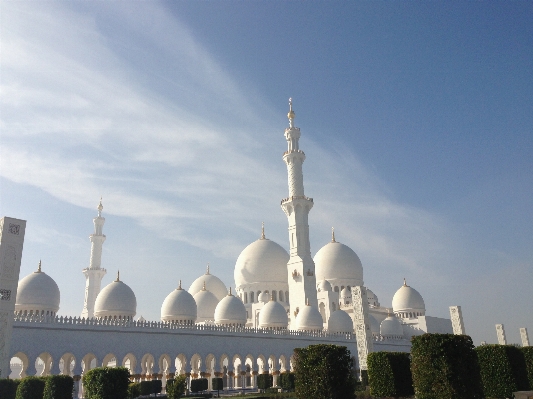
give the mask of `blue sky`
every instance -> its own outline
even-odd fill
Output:
[[[331,226],[335,226],[337,239],[355,250],[363,262],[365,283],[387,307],[404,278],[423,295],[429,315],[448,317],[449,305],[462,305],[467,332],[478,342],[496,342],[494,323],[505,324],[509,342],[519,342],[518,327],[527,327],[533,335],[533,210],[533,24],[533,2],[279,2],[6,2],[1,3],[0,214],[29,220],[20,277],[36,269],[39,260],[61,288],[61,314],[78,315],[82,310],[84,280],[81,270],[88,265],[92,222],[100,196],[104,196],[105,235],[103,265],[108,271],[103,284],[113,280],[117,270],[138,296],[138,315],[158,320],[161,303],[181,277],[186,287],[205,270],[205,264],[228,285],[232,285],[235,260],[245,246],[259,237],[261,222],[265,222],[267,236],[287,248],[287,222],[278,202],[287,195],[286,170],[282,161],[288,97],[292,97],[307,159],[304,165],[305,193],[316,201],[310,216],[312,254],[329,241]]]

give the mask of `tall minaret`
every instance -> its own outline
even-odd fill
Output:
[[[101,280],[106,273],[105,269],[101,268],[102,246],[106,238],[102,233],[103,226],[106,218],[102,217],[103,204],[102,203],[102,198],[97,208],[98,210],[98,216],[93,219],[94,227],[94,234],[90,234],[91,250],[90,264],[88,268],[83,269],[83,273],[86,278],[86,280],[84,307],[80,317],[90,318],[94,317],[94,305],[101,288]]]
[[[313,199],[305,196],[304,191],[302,165],[305,159],[305,154],[299,147],[300,129],[294,126],[295,113],[292,108],[292,99],[289,99],[290,110],[288,114],[289,128],[285,129],[285,137],[288,143],[288,149],[283,155],[283,159],[287,165],[288,175],[289,197],[281,201],[281,207],[287,216],[289,227],[290,258],[287,265],[290,297],[290,307],[292,315],[296,315],[299,310],[306,306],[307,300],[310,306],[318,307],[315,272],[315,265],[311,256],[309,234],[308,215],[313,205]]]

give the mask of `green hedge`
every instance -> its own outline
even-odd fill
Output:
[[[529,383],[529,389],[532,390],[533,388],[533,346],[528,346],[530,347],[522,347],[521,349],[523,353],[526,366],[526,370]]]
[[[355,387],[355,381],[352,358],[349,350],[344,346],[320,344],[321,345],[311,345],[306,348],[296,348],[294,358],[295,386],[296,397],[300,399],[350,399],[354,397]]]
[[[257,377],[257,383],[258,389],[263,390],[265,390],[273,386],[273,376],[269,374],[259,374]]]
[[[391,397],[410,396],[414,395],[412,376],[410,368],[410,354],[402,352],[375,352],[367,354],[368,372],[371,395]]]
[[[411,369],[415,394],[418,399],[475,399],[483,397],[478,362],[472,339],[465,335],[441,334],[424,334],[412,338],[411,357]]]
[[[133,382],[128,385],[128,392],[127,396],[129,399],[133,399],[136,398],[141,395],[140,384],[139,382]]]
[[[182,396],[185,391],[186,385],[186,376],[182,374],[183,375],[179,375],[174,379],[170,379],[166,381],[166,385],[165,389],[166,391],[167,399],[178,399]]]
[[[72,399],[72,395],[74,383],[74,381],[72,377],[68,375],[52,375],[47,377],[44,389],[43,395],[43,399]]]
[[[191,380],[190,387],[190,391],[195,393],[197,392],[204,391],[208,389],[208,382],[207,378],[199,378]]]
[[[85,395],[85,399],[128,399],[128,391],[130,374],[128,369],[124,367],[116,367],[112,368],[108,367],[100,367],[89,370],[83,377],[83,382]]]
[[[479,362],[484,394],[489,398],[501,398],[512,397],[513,392],[527,390],[529,389],[529,385],[524,352],[517,347],[510,345],[484,345],[476,348]]]
[[[224,389],[223,386],[223,378],[219,377],[215,377],[213,378],[212,379],[212,389],[215,390],[219,391]]]
[[[147,396],[152,394],[153,393],[153,389],[152,382],[151,380],[140,381],[140,395],[143,396]]]
[[[46,378],[40,377],[29,376],[22,379],[18,386],[16,394],[16,399],[42,399],[46,382]]]
[[[18,386],[21,380],[17,379],[15,380],[5,378],[7,379],[0,379],[0,398],[4,399],[15,399]]]
[[[285,372],[280,375],[280,381],[279,385],[281,386],[283,390],[291,392],[294,391],[295,387],[295,374],[292,372]]]

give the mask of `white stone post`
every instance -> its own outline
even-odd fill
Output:
[[[15,306],[23,247],[25,233],[26,221],[7,217],[3,217],[0,221],[0,378],[7,378],[10,373],[11,343]]]
[[[523,347],[527,347],[530,346],[529,341],[527,330],[527,328],[520,328],[520,333],[522,344]]]
[[[367,357],[369,353],[373,351],[373,344],[369,318],[368,307],[367,292],[365,286],[356,286],[352,288],[352,302],[354,313],[354,325],[357,343],[358,356],[359,366],[360,370],[367,370]]]
[[[466,335],[465,331],[462,314],[461,306],[450,306],[450,313],[453,331],[454,335]]]
[[[505,333],[504,326],[503,324],[496,324],[496,330],[497,334],[498,342],[500,345],[507,345],[506,337]]]

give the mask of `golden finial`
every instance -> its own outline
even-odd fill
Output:
[[[117,270],[117,277],[115,281],[118,282],[120,282],[120,272],[121,271]]]
[[[407,286],[405,277],[404,280],[403,286]]]
[[[272,292],[270,297],[270,301],[274,301],[273,294],[273,292]]]
[[[40,273],[41,273],[41,269],[42,263],[41,265],[41,260],[39,260],[38,268],[37,272]]]
[[[295,119],[295,112],[293,111],[292,104],[292,98],[289,98],[289,105],[290,109],[288,115],[287,115],[289,120],[291,120]]]
[[[232,294],[232,290],[230,285],[229,289],[229,293],[228,296],[234,296]]]
[[[182,290],[182,281],[180,278],[179,283],[178,290]]]
[[[262,240],[266,239],[265,234],[264,226],[264,222],[262,222],[261,236],[260,239]]]
[[[309,298],[306,298],[306,306],[309,306]]]
[[[336,242],[335,238],[334,227],[331,228],[332,234],[332,238],[331,242],[334,243]]]
[[[206,291],[206,286],[205,281],[204,279],[202,291]]]
[[[204,274],[209,275],[210,273],[210,267],[208,262],[207,264],[206,273]]]
[[[98,216],[101,216],[101,213],[103,209],[102,201],[102,197],[101,196],[100,201],[98,207],[97,206],[98,212]]]

